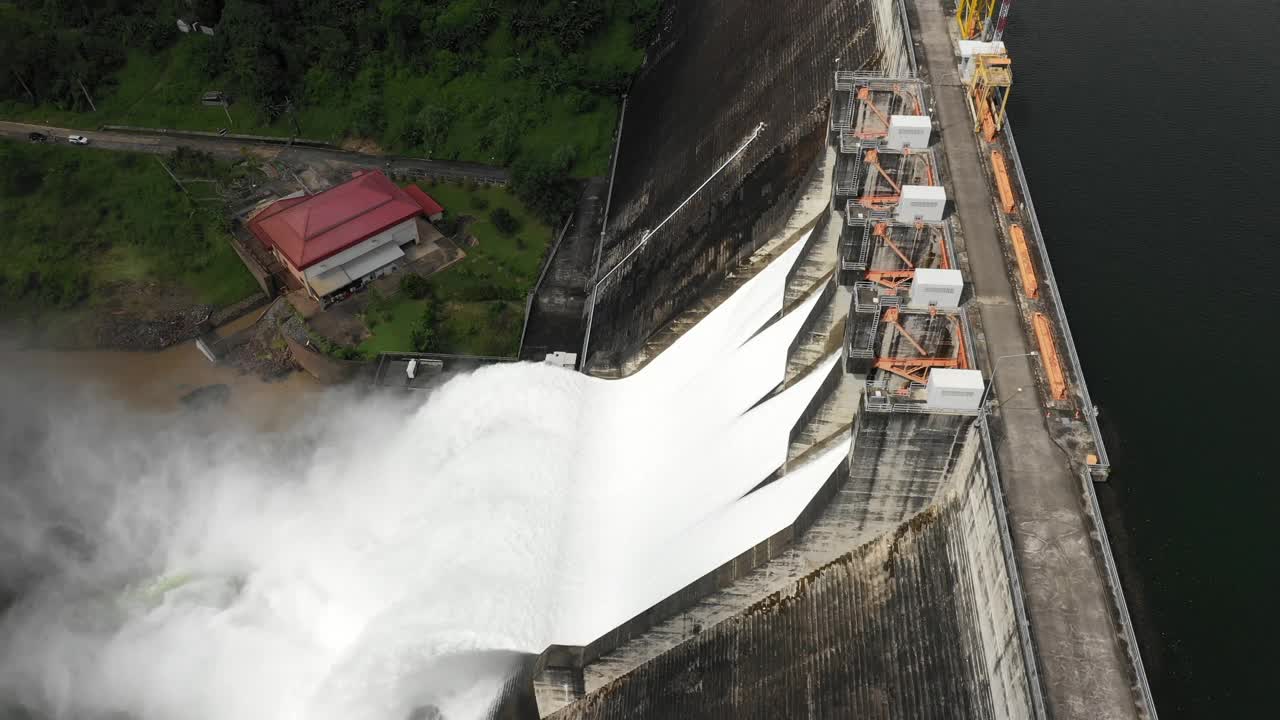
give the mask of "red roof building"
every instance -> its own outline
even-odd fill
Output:
[[[433,221],[438,221],[443,217],[444,209],[439,203],[426,193],[416,186],[410,185],[405,188],[406,193],[423,209],[427,217]]]
[[[351,180],[314,195],[280,199],[258,214],[249,223],[249,230],[276,255],[316,298],[320,298],[394,269],[396,261],[404,257],[403,246],[420,241],[417,219],[424,215],[440,218],[444,209],[425,193],[414,186],[402,190],[380,171],[358,173]]]

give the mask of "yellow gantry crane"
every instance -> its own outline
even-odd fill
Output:
[[[984,31],[994,14],[998,0],[957,0],[957,5],[955,17],[961,39],[970,40],[978,38]]]
[[[1007,104],[1011,91],[1012,80],[1011,59],[1005,54],[976,55],[974,71],[969,83],[969,94],[975,119],[975,132],[981,132],[984,138],[989,142],[993,141],[1003,126]]]

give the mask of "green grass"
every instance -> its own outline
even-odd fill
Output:
[[[437,325],[440,341],[436,351],[445,353],[496,356],[513,356],[518,352],[520,335],[523,325],[523,303],[503,301],[471,301],[467,302],[445,302],[439,309],[440,318]],[[357,348],[366,357],[372,358],[383,352],[402,352],[412,349],[412,332],[428,304],[428,300],[416,300],[399,293],[387,302],[386,315],[378,317],[371,328],[371,336]]]
[[[467,226],[468,234],[475,236],[480,243],[475,247],[465,248],[467,258],[432,279],[442,291],[442,298],[454,297],[478,286],[500,287],[511,292],[500,297],[474,299],[523,299],[536,280],[546,250],[553,238],[552,229],[538,219],[505,187],[480,187],[472,189],[461,184],[419,184],[444,207],[449,218],[470,216],[476,219]],[[520,229],[511,236],[502,235],[489,219],[490,213],[498,207],[507,209],[520,223]]]
[[[7,260],[0,269],[0,295],[7,315],[91,307],[102,290],[119,282],[156,283],[186,288],[195,302],[223,305],[245,298],[258,288],[228,243],[219,202],[199,202],[199,197],[214,192],[211,183],[189,183],[193,198],[179,192],[153,156],[53,145],[48,146],[8,144],[0,146],[0,227],[0,248]],[[215,174],[230,173],[228,165],[213,165]]]
[[[479,245],[464,249],[468,257],[429,278],[439,301],[437,325],[441,352],[512,357],[518,350],[525,300],[536,280],[553,231],[538,219],[504,187],[469,187],[456,184],[420,185],[445,207],[450,219],[468,216],[476,218],[466,231],[478,239]],[[385,300],[366,322],[372,322],[371,335],[358,349],[367,356],[412,349],[412,331],[427,306],[428,300],[415,300],[401,293]],[[499,207],[507,209],[520,223],[520,229],[510,237],[501,233],[489,219],[490,212]]]
[[[413,328],[421,316],[427,304],[428,300],[415,300],[401,293],[388,300],[386,309],[390,319],[380,317],[366,319],[366,324],[371,326],[371,337],[362,342],[358,349],[369,358],[384,352],[402,352],[411,350],[412,346],[411,337]]]

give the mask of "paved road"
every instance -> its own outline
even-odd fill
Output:
[[[240,158],[245,150],[293,164],[329,163],[357,168],[381,168],[394,172],[425,177],[504,184],[509,182],[509,173],[504,169],[481,164],[374,155],[344,150],[291,146],[276,143],[247,141],[235,138],[194,138],[155,133],[144,134],[129,132],[78,130],[31,124],[0,121],[0,137],[27,142],[29,132],[37,131],[51,136],[51,141],[65,143],[68,135],[83,135],[91,141],[89,147],[161,154],[168,154],[179,146],[190,147],[228,158]]]
[[[1027,608],[1050,716],[1055,719],[1120,720],[1140,717],[1119,630],[1113,620],[1105,576],[1093,548],[1080,479],[1049,435],[1028,357],[1010,357],[1000,362],[995,379],[995,396],[1005,400],[999,407],[1006,435],[997,447],[999,469],[1006,492],[1011,531],[1024,584]],[[951,190],[962,225],[975,295],[986,338],[989,369],[996,357],[1024,354],[1032,349],[1025,335],[992,215],[991,189],[979,160],[971,121],[956,68],[946,22],[938,0],[913,0],[924,57],[929,69],[950,170]]]

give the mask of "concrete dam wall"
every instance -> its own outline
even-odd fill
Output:
[[[560,720],[674,717],[739,718],[809,717],[817,709],[823,717],[876,718],[1031,718],[1035,712],[1007,577],[997,506],[979,434],[970,426],[960,426],[954,467],[936,502],[895,529],[840,556],[730,618],[696,634],[551,716]]]
[[[782,226],[811,174],[817,172],[824,151],[831,73],[838,68],[900,72],[908,65],[901,15],[895,0],[801,0],[767,3],[733,0],[712,3],[685,1],[669,3],[642,72],[629,96],[608,220],[599,263],[600,277],[627,261],[599,287],[588,353],[593,367],[610,367],[683,309]],[[760,123],[766,123],[761,135],[687,203],[680,207],[712,173],[738,150]],[[642,249],[627,258],[648,231],[660,227]]]

